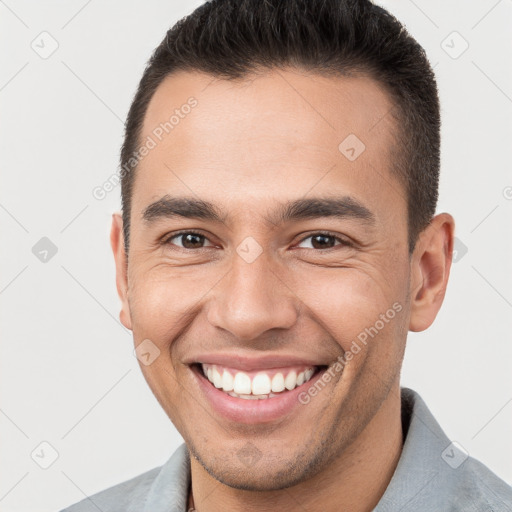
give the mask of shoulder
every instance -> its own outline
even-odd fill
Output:
[[[86,498],[75,504],[61,511],[62,512],[98,512],[98,510],[106,512],[128,512],[143,509],[145,501],[151,486],[162,469],[158,467],[118,484]]]
[[[481,462],[473,458],[457,443],[450,441],[417,392],[407,388],[401,388],[402,402],[402,421],[405,434],[405,441],[400,460],[382,504],[389,501],[408,504],[407,510],[438,510],[472,512],[512,512],[512,487],[500,478]]]
[[[487,467],[479,461],[469,456],[468,459],[459,467],[460,472],[456,480],[453,499],[456,510],[473,511],[479,511],[508,512],[512,511],[512,487],[496,475]]]
[[[86,498],[60,512],[141,512],[145,510],[150,512],[183,510],[185,508],[190,480],[190,461],[186,445],[182,443],[165,464]]]

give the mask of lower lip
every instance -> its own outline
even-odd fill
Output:
[[[198,368],[193,367],[192,372],[198,382],[200,388],[216,413],[229,420],[240,423],[249,424],[266,423],[281,419],[292,412],[298,407],[305,407],[301,403],[298,398],[301,393],[313,385],[323,374],[326,370],[319,371],[308,381],[290,391],[283,392],[275,397],[264,399],[245,399],[233,397],[215,387],[206,379]]]

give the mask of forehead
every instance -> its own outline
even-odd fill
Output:
[[[358,197],[373,193],[372,201],[386,206],[386,201],[396,203],[399,186],[391,172],[390,149],[394,144],[395,123],[391,113],[393,104],[381,86],[368,76],[329,78],[290,69],[279,69],[249,76],[237,81],[219,79],[199,72],[179,72],[166,78],[157,89],[148,107],[143,126],[140,142],[153,141],[154,146],[139,163],[135,182],[133,204],[141,209],[150,202],[166,194],[195,196],[217,203],[220,199],[236,208],[250,201],[259,201],[264,208],[275,198],[292,199],[312,193],[325,196],[336,189],[338,193]]]

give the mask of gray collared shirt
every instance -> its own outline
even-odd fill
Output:
[[[512,488],[481,463],[467,455],[460,447],[449,440],[419,395],[411,389],[401,387],[402,405],[402,420],[405,436],[405,440],[400,459],[393,476],[384,494],[373,512],[512,512]],[[164,465],[94,495],[62,511],[67,512],[164,512],[186,512],[190,475],[190,463],[188,451],[183,443]]]

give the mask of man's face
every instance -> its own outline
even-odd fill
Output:
[[[407,210],[405,192],[391,171],[390,149],[394,143],[393,104],[377,83],[365,77],[332,79],[281,69],[239,82],[216,80],[207,75],[182,72],[164,80],[149,105],[141,140],[155,139],[154,130],[193,96],[198,104],[139,162],[133,191],[126,295],[121,316],[125,325],[133,330],[135,345],[149,339],[161,352],[152,364],[140,366],[151,389],[197,459],[211,475],[230,486],[251,489],[277,489],[300,482],[323,469],[347,449],[390,400],[390,389],[396,391],[409,320],[410,262],[407,247]],[[337,358],[348,363],[335,366]]]

